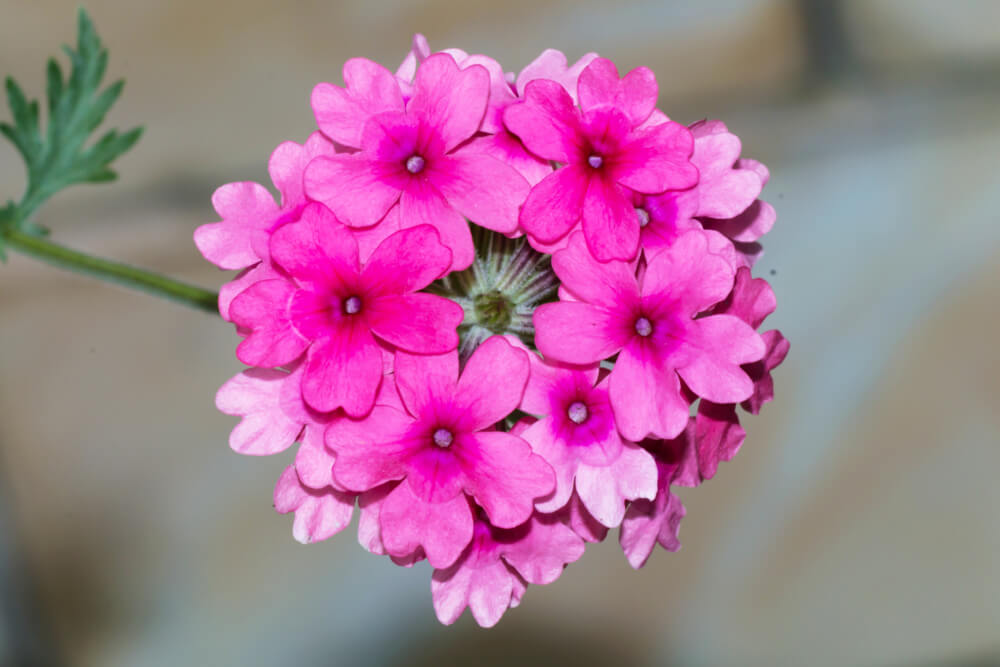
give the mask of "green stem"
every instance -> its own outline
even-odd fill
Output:
[[[99,279],[142,291],[210,313],[218,314],[218,293],[208,290],[125,264],[88,255],[65,247],[41,238],[10,229],[2,232],[6,246],[60,268],[90,275]]]

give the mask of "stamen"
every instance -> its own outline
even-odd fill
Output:
[[[359,313],[361,309],[362,305],[361,299],[357,296],[351,296],[343,301],[343,310],[346,315],[353,315]]]
[[[406,160],[406,168],[409,173],[414,174],[420,173],[425,168],[425,159],[418,155],[413,155]]]
[[[601,167],[603,163],[603,157],[597,154],[591,154],[587,159],[588,164],[593,168],[596,169]]]
[[[438,428],[433,435],[433,443],[439,447],[444,448],[449,447],[453,441],[453,434],[448,430],[444,428]]]
[[[643,316],[638,318],[635,323],[635,330],[637,334],[643,337],[648,337],[653,332],[653,326],[649,319]]]
[[[635,210],[639,221],[640,228],[643,228],[649,224],[650,220],[650,214],[646,209],[642,208],[636,208]]]
[[[575,401],[567,408],[567,415],[571,421],[578,425],[584,423],[589,417],[589,412],[587,407],[582,401]]]

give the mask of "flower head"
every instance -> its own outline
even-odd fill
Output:
[[[301,542],[319,542],[344,529],[359,506],[358,540],[364,548],[405,568],[428,560],[434,609],[442,623],[451,624],[468,608],[479,625],[490,626],[521,602],[529,584],[546,585],[615,527],[629,564],[641,568],[658,544],[674,552],[683,508],[675,488],[702,485],[740,450],[746,437],[738,410],[756,414],[774,395],[771,372],[784,358],[789,344],[777,329],[757,333],[777,303],[768,282],[750,275],[761,237],[774,222],[773,209],[758,198],[769,174],[762,164],[740,157],[741,141],[717,120],[681,126],[656,109],[657,82],[646,67],[620,75],[612,62],[589,53],[572,65],[560,51],[547,50],[515,76],[489,57],[452,48],[437,52],[418,34],[396,73],[364,58],[345,63],[343,85],[318,84],[311,101],[319,130],[303,145],[287,142],[274,151],[269,169],[281,203],[258,184],[223,185],[212,200],[222,220],[198,228],[194,239],[206,258],[225,269],[242,271],[220,291],[219,310],[243,338],[235,354],[250,367],[225,383],[215,399],[220,411],[241,418],[229,437],[233,451],[254,456],[297,451],[273,490],[276,511],[294,514],[293,536]]]

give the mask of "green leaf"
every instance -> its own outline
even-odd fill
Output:
[[[13,123],[0,123],[0,133],[13,144],[22,156],[27,170],[27,187],[21,200],[0,210],[0,231],[11,226],[28,233],[36,233],[39,228],[28,223],[29,218],[42,203],[61,189],[77,183],[96,183],[114,180],[116,176],[110,165],[137,142],[143,131],[139,127],[123,133],[112,129],[95,141],[91,138],[123,91],[124,81],[116,81],[102,90],[101,85],[107,67],[108,55],[88,15],[82,8],[78,15],[77,45],[75,49],[68,46],[62,47],[70,62],[69,76],[65,75],[56,59],[49,59],[46,69],[47,123],[43,133],[40,124],[38,102],[27,98],[18,83],[8,76],[5,82],[7,100]]]

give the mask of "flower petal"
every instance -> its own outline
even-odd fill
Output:
[[[530,189],[528,182],[512,167],[490,156],[461,149],[434,162],[428,177],[443,195],[451,206],[476,224],[503,233],[511,233],[517,229],[519,209],[525,201]]]
[[[702,480],[711,479],[716,474],[719,462],[731,460],[739,450],[745,439],[746,434],[739,422],[734,405],[721,405],[705,400],[701,400],[695,420],[695,431],[694,438],[696,445],[700,476]]]
[[[531,515],[535,500],[552,492],[555,483],[552,469],[542,458],[532,453],[530,445],[522,439],[503,432],[480,432],[461,436],[456,454],[468,480],[467,490],[485,510],[492,524],[500,528],[510,528],[521,524]]]
[[[325,434],[325,445],[335,453],[333,472],[336,479],[343,487],[357,491],[367,491],[387,482],[404,478],[407,468],[407,462],[412,455],[424,447],[424,443],[416,438],[412,432],[413,420],[409,415],[392,407],[376,405],[366,419],[335,418],[327,427]]]
[[[389,494],[381,508],[379,518],[382,542],[388,554],[400,557],[406,557],[422,547],[431,566],[437,568],[446,568],[455,562],[472,539],[473,531],[473,517],[468,501],[464,494],[459,494],[448,502],[436,503],[426,502],[413,493],[408,483],[400,484]]]
[[[488,71],[479,64],[460,70],[452,55],[439,53],[431,56],[421,64],[416,73],[413,98],[407,104],[407,112],[419,117],[439,134],[444,143],[445,151],[449,151],[476,133],[484,117],[489,97],[490,79]]]
[[[653,72],[645,67],[635,68],[619,81],[618,70],[612,61],[604,58],[596,58],[581,72],[578,84],[578,90],[581,107],[584,111],[600,105],[610,105],[621,109],[629,118],[633,125],[639,125],[649,117],[655,107],[658,95],[658,86]]]
[[[277,279],[258,282],[239,294],[230,304],[229,315],[237,326],[251,331],[249,335],[237,348],[237,358],[248,365],[266,367],[284,366],[299,357],[310,343],[295,331],[288,317],[288,304],[296,289],[284,279]]]
[[[672,246],[649,260],[642,282],[641,290],[644,297],[655,297],[659,295],[669,295],[670,299],[680,301],[685,315],[691,316],[704,311],[726,298],[732,289],[734,278],[734,269],[728,261],[709,250],[709,234],[701,230],[692,230],[681,235]]]
[[[442,244],[437,230],[432,225],[421,225],[396,232],[381,242],[369,258],[362,271],[362,281],[380,294],[400,294],[423,289],[446,272],[451,264],[452,252]]]
[[[400,182],[395,173],[387,168],[385,164],[371,159],[362,153],[340,154],[329,157],[318,157],[307,166],[304,176],[305,191],[310,198],[324,204],[331,209],[339,220],[352,227],[366,227],[374,224],[383,218],[392,205],[400,199]]]
[[[542,304],[535,312],[533,318],[536,331],[535,342],[540,352],[547,357],[569,364],[593,364],[608,358],[620,349],[628,341],[628,333],[622,325],[618,313],[604,308],[580,302],[564,302]]]
[[[591,253],[600,263],[615,260],[630,261],[634,259],[638,250],[639,236],[639,221],[632,203],[630,194],[614,183],[603,178],[591,178],[584,198],[582,215],[584,235]]]
[[[519,220],[521,226],[528,235],[545,243],[551,243],[565,236],[582,217],[589,177],[580,166],[570,165],[559,169],[548,175],[532,188],[527,197],[521,210]]]
[[[502,336],[492,336],[481,344],[469,358],[458,382],[454,408],[461,413],[463,425],[471,431],[487,428],[498,422],[515,410],[521,402],[530,372],[530,361],[526,352],[513,346]]]
[[[456,390],[459,372],[458,352],[435,355],[410,354],[399,350],[395,356],[395,381],[400,396],[408,412],[415,417],[426,415],[435,415],[436,406],[440,399],[450,400]]]
[[[656,352],[641,344],[633,344],[625,347],[620,354],[610,375],[610,397],[616,421],[622,434],[626,439],[636,442],[651,434],[661,438],[674,438],[683,431],[688,421],[688,404],[681,395],[679,378],[672,368],[662,368],[662,362]]]
[[[405,228],[421,225],[432,225],[439,233],[441,242],[452,252],[452,262],[449,270],[459,271],[469,267],[475,258],[475,251],[469,226],[464,217],[449,204],[441,193],[431,183],[424,181],[412,181],[400,198],[400,210],[401,226]]]
[[[576,561],[583,555],[585,548],[583,540],[555,516],[536,514],[528,521],[526,532],[517,528],[518,540],[499,546],[503,557],[528,583],[542,585],[552,583],[561,575],[566,565]]]
[[[319,491],[303,486],[297,477],[293,466],[288,466],[280,477],[274,491],[274,502],[276,510],[282,514],[294,511],[293,535],[296,540],[304,544],[325,540],[347,527],[353,515],[355,495],[343,493],[329,488]]]
[[[381,296],[371,302],[367,312],[372,331],[381,339],[402,350],[422,354],[443,354],[456,349],[460,341],[456,329],[463,319],[465,313],[460,305],[444,297],[422,293]]]
[[[345,63],[343,73],[346,89],[327,83],[320,83],[313,90],[311,103],[319,129],[332,139],[346,146],[357,147],[361,146],[361,135],[365,122],[372,115],[384,111],[403,111],[402,94],[395,76],[381,65],[363,58],[352,58]]]
[[[625,513],[626,502],[642,498],[653,500],[657,491],[657,468],[653,457],[645,450],[632,443],[625,443],[616,461],[606,466],[596,466],[582,465],[578,468],[576,478],[576,489],[581,500],[591,514],[604,525],[613,528],[621,523]]]
[[[326,207],[318,203],[312,203],[304,209],[300,221],[283,226],[272,235],[270,244],[271,254],[275,262],[297,281],[300,286],[317,291],[326,290],[356,276],[360,270],[358,244],[350,229],[341,224]]]
[[[677,496],[671,493],[668,484],[660,487],[658,495],[654,501],[640,500],[633,502],[626,513],[620,532],[620,543],[630,565],[635,569],[639,569],[645,564],[658,542],[668,551],[675,552],[681,547],[677,537],[680,522],[687,511]]]
[[[556,253],[552,259],[552,267],[563,285],[576,297],[591,304],[601,306],[610,310],[624,310],[639,303],[639,288],[633,269],[627,263],[618,261],[598,262],[589,250],[582,234],[576,232],[570,239],[567,248]]]
[[[250,368],[229,379],[217,392],[215,405],[224,414],[240,416],[242,420],[231,432],[229,440],[230,447],[238,453],[249,455],[271,455],[285,450],[294,442],[302,429],[303,423],[291,418],[282,411],[279,401],[283,385],[289,376],[288,372],[261,368]]]
[[[526,85],[522,102],[510,105],[504,112],[503,121],[507,129],[519,137],[529,151],[544,159],[567,163],[582,150],[583,140],[581,135],[580,116],[572,98],[563,86],[554,81],[541,79],[532,81]]]
[[[741,365],[761,359],[766,350],[763,340],[749,325],[733,315],[713,315],[692,321],[684,347],[690,350],[686,363],[678,368],[678,372],[690,389],[696,394],[717,403],[736,403],[747,399],[753,394],[753,382]]]
[[[382,376],[382,355],[369,330],[361,324],[348,324],[332,330],[329,336],[314,342],[308,351],[302,384],[304,399],[309,406],[320,412],[330,412],[342,406],[351,417],[361,417],[371,410]]]

